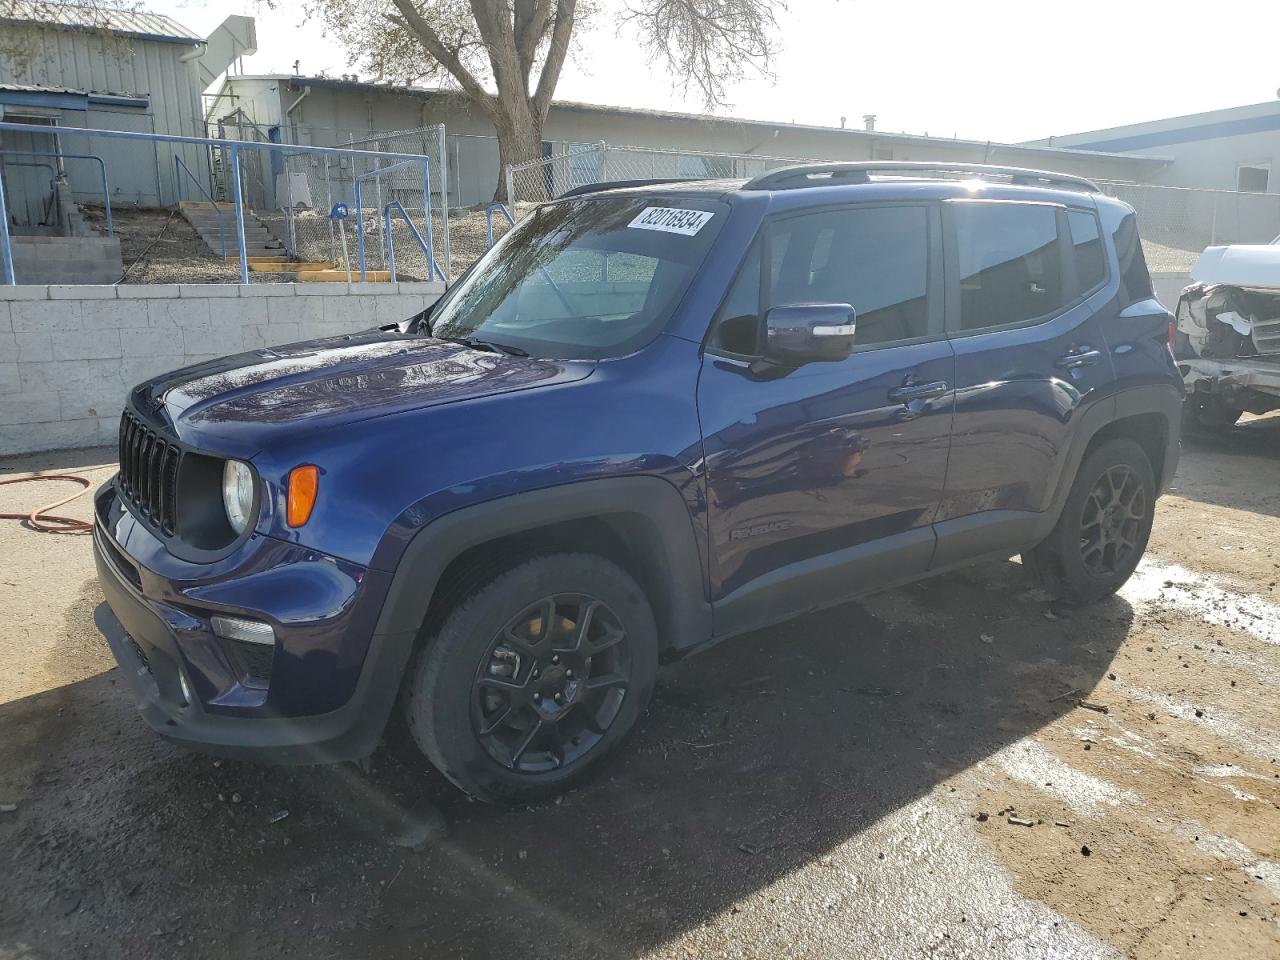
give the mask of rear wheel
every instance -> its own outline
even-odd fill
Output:
[[[1152,525],[1155,500],[1154,476],[1148,457],[1140,445],[1126,438],[1117,438],[1102,443],[1086,457],[1077,474],[1062,513],[1051,535],[1024,556],[1024,561],[1048,591],[1061,599],[1083,603],[1095,602],[1112,594],[1128,580],[1145,552]]]
[[[411,667],[404,708],[415,740],[434,765],[459,787],[482,800],[529,801],[559,793],[583,779],[629,732],[650,698],[657,671],[657,634],[652,612],[641,588],[625,571],[601,557],[577,554],[557,554],[534,558],[487,582],[451,610]]]

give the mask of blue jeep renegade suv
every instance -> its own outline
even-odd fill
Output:
[[[96,496],[95,558],[106,601],[96,619],[158,733],[194,747],[279,762],[359,758],[374,749],[395,707],[432,763],[462,789],[484,799],[535,799],[574,784],[626,736],[649,700],[660,660],[864,594],[980,560],[1018,555],[1051,594],[1080,603],[1107,597],[1130,577],[1147,544],[1156,500],[1175,472],[1182,386],[1169,346],[1171,316],[1154,298],[1131,209],[1078,178],[1008,168],[864,163],[787,167],[747,181],[608,183],[573,192],[530,213],[424,314],[385,329],[246,353],[163,375],[132,390],[120,424],[120,472]]]

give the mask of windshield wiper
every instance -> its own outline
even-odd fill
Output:
[[[478,350],[503,353],[510,356],[521,357],[529,357],[529,353],[521,348],[473,337],[437,336],[436,339],[448,342],[457,343]]]

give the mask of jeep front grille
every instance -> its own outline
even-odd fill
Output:
[[[181,449],[126,411],[121,418],[119,437],[120,490],[136,510],[167,536],[175,533],[177,481]]]

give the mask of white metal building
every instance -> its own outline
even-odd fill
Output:
[[[53,193],[51,182],[64,173],[77,202],[103,202],[95,161],[57,158],[47,154],[89,154],[106,161],[112,205],[160,206],[175,202],[175,152],[204,184],[208,179],[207,152],[199,147],[56,135],[56,127],[65,126],[196,136],[205,136],[200,93],[240,56],[254,52],[256,43],[253,18],[230,16],[209,38],[201,37],[167,16],[73,6],[19,6],[7,19],[0,19],[0,118],[39,127],[31,133],[0,132],[1,169],[16,227],[34,228],[48,220]]]
[[[1034,167],[1107,179],[1148,181],[1167,164],[1163,157],[1085,151],[1046,146],[1017,145],[892,133],[874,129],[873,118],[858,128],[826,127],[562,102],[553,103],[544,131],[544,156],[562,153],[603,141],[616,145],[811,159],[852,160],[937,160],[983,162]],[[499,173],[498,149],[492,126],[484,115],[454,91],[367,83],[340,78],[275,75],[227,76],[216,94],[210,96],[207,111],[211,135],[248,128],[254,139],[334,146],[386,132],[444,123],[449,137],[450,205],[466,206],[491,200]],[[700,158],[689,157],[689,176],[721,172],[702,168]]]
[[[1160,154],[1173,160],[1167,167],[1153,172],[1153,182],[1173,186],[1211,188],[1242,191],[1280,193],[1280,99],[1267,102],[1103,129],[1033,141],[1028,146],[1061,147],[1137,155]]]

